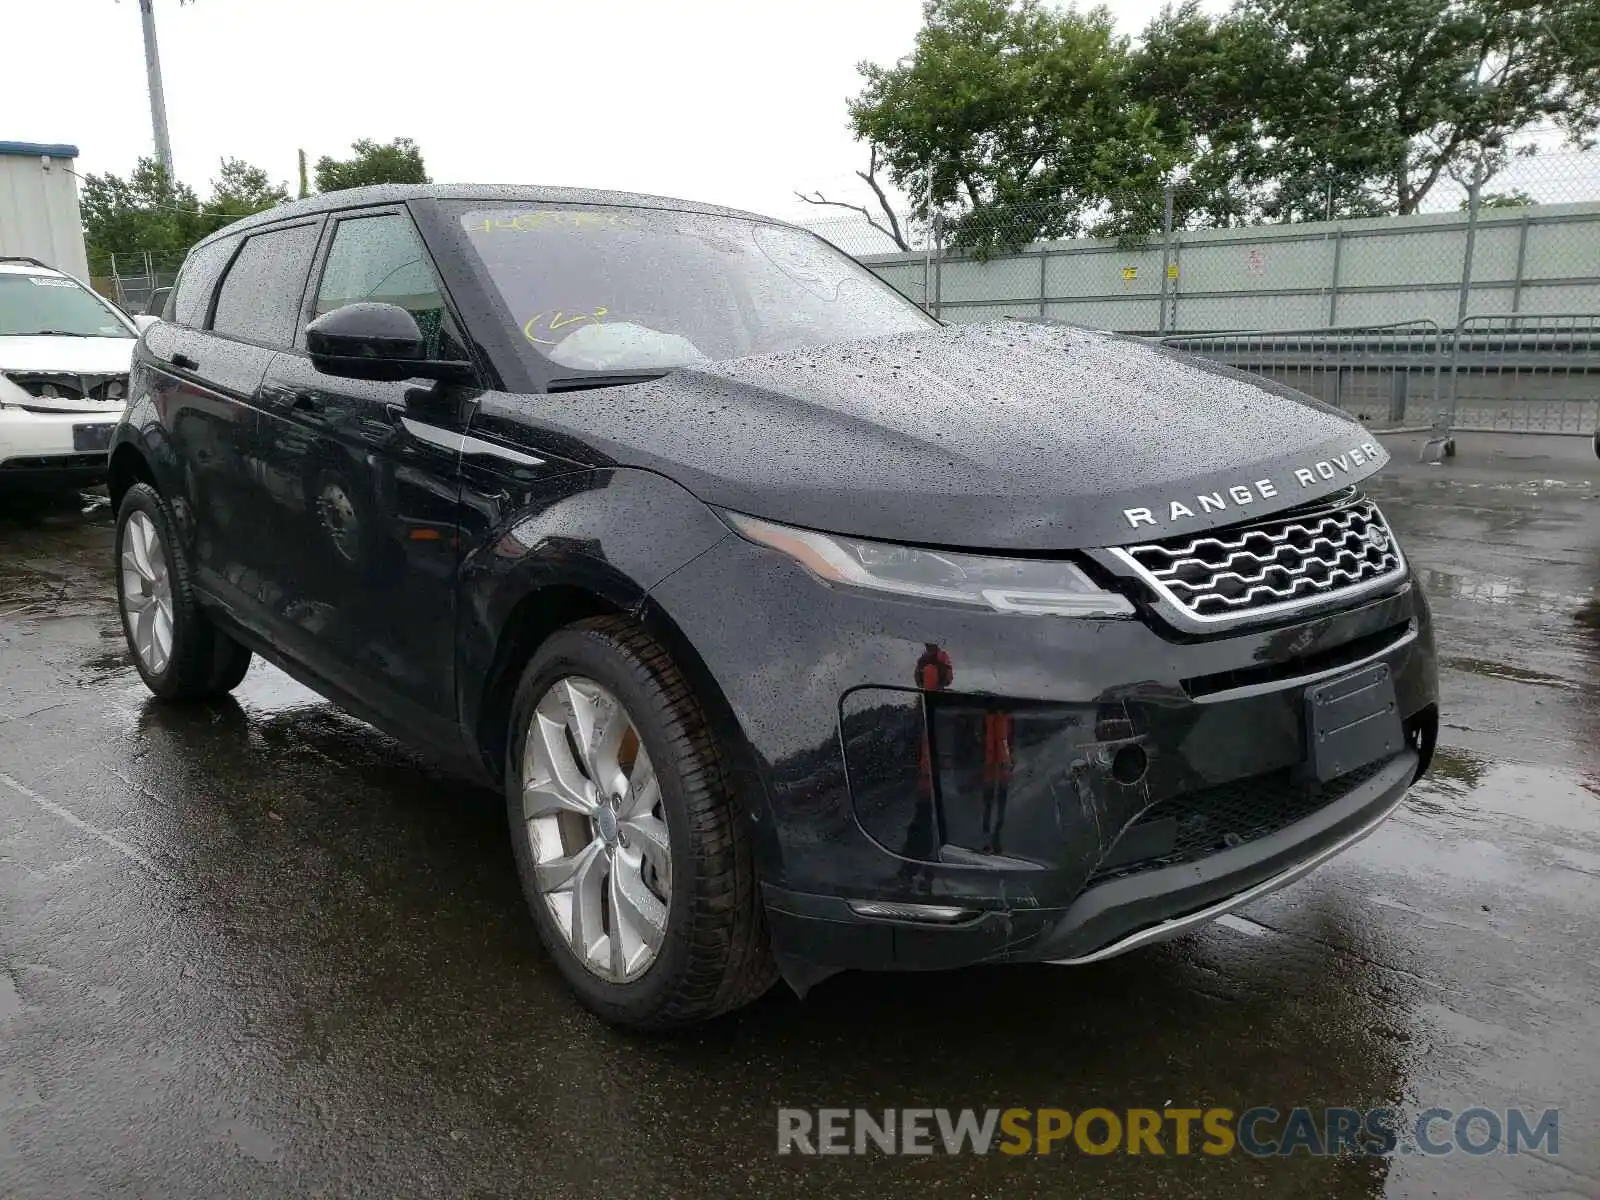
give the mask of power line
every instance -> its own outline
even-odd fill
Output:
[[[153,201],[139,205],[141,210],[155,210],[199,217],[224,217],[230,220],[237,220],[245,216],[254,215],[255,210],[248,212],[232,213],[225,211],[215,211],[209,212],[199,207],[193,209],[161,204]],[[91,182],[91,178],[67,167],[57,167],[85,183]]]

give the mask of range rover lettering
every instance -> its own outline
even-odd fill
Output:
[[[1363,484],[1388,458],[1374,437],[1339,411],[1293,391],[1127,337],[1023,320],[945,327],[812,233],[754,215],[644,196],[547,189],[431,186],[356,189],[289,204],[230,225],[193,248],[162,320],[141,339],[109,462],[117,584],[128,643],[149,690],[174,703],[216,697],[239,684],[254,654],[423,752],[504,791],[517,866],[537,933],[581,1001],[610,1021],[655,1029],[699,1021],[752,1000],[781,977],[800,992],[843,969],[928,969],[1003,962],[1091,963],[1177,934],[1296,878],[1374,830],[1428,765],[1438,721],[1430,612],[1401,548]]]

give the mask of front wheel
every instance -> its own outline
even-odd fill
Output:
[[[525,669],[513,702],[507,766],[508,816],[522,887],[543,941],[568,982],[592,1011],[619,1025],[655,1029],[690,1024],[753,1001],[775,980],[746,832],[735,810],[721,749],[690,686],[663,649],[638,627],[621,618],[598,618],[559,631],[543,645]]]
[[[241,681],[251,661],[251,652],[214,628],[195,602],[187,564],[175,540],[172,512],[158,491],[141,482],[128,490],[118,510],[115,545],[117,592],[125,636],[139,673],[152,693],[163,700],[202,700],[228,693]]]

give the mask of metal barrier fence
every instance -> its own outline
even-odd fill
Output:
[[[1430,422],[1448,398],[1442,387],[1448,382],[1448,334],[1433,320],[1421,320],[1381,325],[1281,331],[1247,331],[1169,336],[1161,340],[1165,345],[1265,377],[1308,394],[1347,411],[1377,428],[1398,428]]]
[[[1460,430],[1591,434],[1600,429],[1600,314],[1475,316],[1464,321],[1453,334],[1449,375],[1451,426]]]
[[[1160,342],[1293,387],[1351,413],[1377,430],[1426,429],[1437,421],[1461,431],[1591,434],[1600,428],[1600,315],[1509,315],[1470,318],[1451,330],[1427,320],[1381,325],[1281,331],[1249,331],[1167,336]]]

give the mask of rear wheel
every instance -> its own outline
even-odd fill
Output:
[[[156,490],[144,482],[130,486],[119,507],[115,545],[118,598],[126,640],[142,679],[154,694],[164,700],[200,700],[228,693],[241,681],[250,663],[251,653],[214,628],[195,602],[188,567],[173,537],[174,524],[170,508]]]
[[[558,632],[543,645],[524,671],[513,705],[507,772],[508,816],[524,892],[542,939],[564,976],[588,1007],[615,1024],[661,1029],[703,1020],[759,997],[775,979],[747,836],[735,812],[722,753],[686,680],[660,646],[627,620],[601,617]]]

